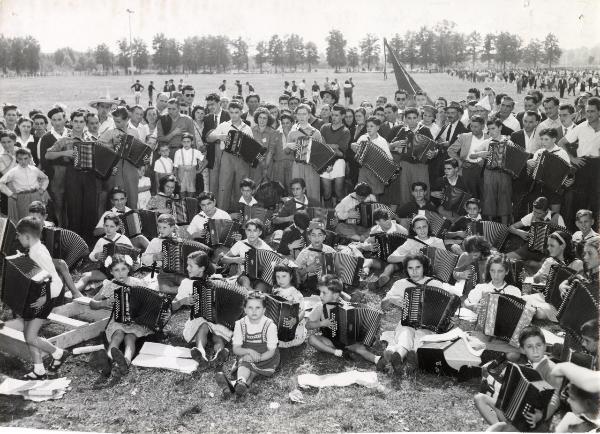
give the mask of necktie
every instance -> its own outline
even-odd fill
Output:
[[[446,135],[446,141],[450,141],[452,128],[452,124],[449,124],[448,127]]]

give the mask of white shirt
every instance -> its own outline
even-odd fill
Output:
[[[520,290],[512,285],[507,285],[505,281],[504,284],[501,288],[497,288],[490,282],[486,283],[478,284],[469,292],[469,294],[466,301],[465,299],[465,306],[470,307],[477,306],[482,297],[486,294],[491,293],[496,291],[505,294],[515,296],[521,298],[522,294]]]
[[[511,113],[503,122],[504,125],[512,130],[513,130],[513,132],[517,131],[521,128],[519,122],[513,114]]]
[[[559,118],[558,117],[554,120],[553,120],[548,117],[548,118],[543,121],[539,124],[537,128],[541,131],[543,129],[551,128],[553,129],[562,128],[562,123],[561,123]]]
[[[570,165],[570,161],[568,153],[562,148],[556,145],[554,145],[554,147],[547,151],[561,158]],[[533,155],[533,159],[536,160],[539,156],[542,153],[547,150],[544,148],[540,149],[538,149]]]
[[[239,200],[238,202],[244,205],[251,207],[258,204],[257,200],[253,197],[252,197],[250,202],[248,204],[244,199],[242,195]]]
[[[245,257],[246,252],[250,251],[252,248],[248,243],[248,239],[243,239],[245,240],[238,241],[233,245],[229,251],[228,255],[235,257]],[[266,242],[261,239],[259,239],[258,243],[258,247],[254,247],[257,248],[255,249],[272,251],[272,249]]]
[[[33,143],[35,142],[35,138],[32,133],[31,133],[27,139],[27,141],[23,140],[21,136],[17,136],[17,138],[16,143],[20,144],[22,148],[27,149],[27,144],[29,143]]]
[[[527,135],[529,134],[524,130],[525,149],[528,153],[533,153],[539,149],[540,145],[538,136],[537,135],[538,129],[537,127],[532,131],[531,135]]]
[[[209,217],[202,211],[196,215],[195,215],[187,229],[188,233],[192,235],[205,229],[205,226],[209,219],[220,220],[231,220],[230,215],[226,212],[222,210],[217,208],[215,214],[211,217]]]
[[[174,167],[185,166],[197,166],[199,162],[203,161],[204,157],[200,151],[192,148],[188,149],[181,148],[175,152],[173,165]]]
[[[596,157],[600,156],[600,130],[596,131],[590,126],[587,120],[586,120],[569,131],[566,138],[569,143],[573,143],[579,139],[579,145],[577,151],[577,157],[588,156]]]
[[[133,247],[129,239],[124,235],[117,233],[110,241],[105,237],[99,238],[96,243],[92,251],[89,256],[90,260],[97,262],[96,255],[103,252],[103,246],[112,242],[118,244],[125,245],[131,247]]]
[[[458,120],[453,123],[449,124],[448,124],[446,128],[445,128],[441,137],[442,140],[451,140],[455,130],[460,120]],[[450,134],[448,135],[449,130],[450,130]]]
[[[530,227],[532,225],[533,219],[533,213],[530,213],[526,215],[519,221],[526,227]],[[549,222],[552,218],[552,212],[549,210],[544,218],[543,222]],[[557,224],[564,227],[566,226],[562,217],[562,216],[559,215],[557,220]]]
[[[265,316],[262,317],[257,324],[252,324],[246,315],[235,323],[232,341],[232,345],[237,346],[243,345],[245,338],[242,333],[242,321],[245,325],[246,331],[249,334],[256,334],[261,333],[266,321],[270,322],[270,324],[267,328],[266,333],[266,342],[268,350],[274,350],[278,345],[277,327],[270,319]]]
[[[390,234],[395,233],[399,233],[404,235],[408,235],[408,230],[394,220],[392,220],[391,223],[390,229],[389,229],[384,233]],[[384,231],[380,225],[376,225],[370,229],[370,235],[372,235],[385,232]]]
[[[110,116],[108,116],[106,120],[100,124],[97,135],[98,137],[100,136],[107,131],[115,128],[114,119]]]
[[[131,121],[129,121],[128,128],[129,129],[136,130],[137,133],[140,141],[145,142],[146,142],[146,138],[149,134],[149,128],[147,124],[144,124],[140,122],[137,127],[133,125]]]
[[[50,294],[51,298],[55,298],[59,296],[63,286],[63,284],[56,270],[49,252],[45,246],[39,240],[32,245],[31,244],[28,255],[36,264],[51,276]]]
[[[109,214],[111,213],[120,214],[120,212],[114,207],[109,210],[105,211],[100,218],[96,226],[96,229],[101,228],[103,229],[104,222],[104,218]],[[127,213],[127,212],[131,211],[131,208],[125,206],[123,213]]]
[[[41,170],[34,166],[30,165],[24,168],[18,165],[8,170],[0,179],[0,183],[2,186],[0,189],[3,193],[10,197],[12,194],[16,194],[33,190],[46,189],[49,183],[48,178]],[[10,183],[10,189],[8,186]]]
[[[154,172],[164,174],[172,174],[174,165],[173,161],[168,157],[161,157],[155,161],[154,166]]]
[[[382,137],[378,135],[374,140],[371,140],[371,142],[383,150],[391,161],[393,159],[387,140]],[[363,134],[357,141],[357,143],[361,143],[369,140],[369,138],[368,134]]]
[[[219,135],[225,135],[231,130],[236,128],[233,125],[231,120],[220,123],[214,131],[214,134]],[[237,129],[243,133],[253,138],[252,128],[246,124],[242,121],[241,125]]]
[[[472,135],[471,143],[466,161],[473,162],[471,163],[476,163],[482,160],[482,158],[477,158],[473,159],[469,157],[472,153],[477,152],[478,152],[478,150],[484,146],[484,142],[488,141],[485,145],[486,149],[489,142],[488,140],[485,136],[486,135],[482,134],[481,138],[478,138],[474,135]]]

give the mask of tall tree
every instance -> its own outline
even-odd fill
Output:
[[[268,45],[266,41],[259,41],[256,47],[255,61],[259,68],[261,75],[263,71],[263,65],[268,62],[269,56],[269,49]]]
[[[101,44],[96,47],[94,54],[96,63],[102,66],[104,72],[107,72],[110,67],[112,70],[113,60],[113,54],[109,48],[106,44]]]
[[[0,34],[0,67],[5,75],[8,71],[9,66],[10,68],[10,40],[3,35]]]
[[[344,38],[342,33],[338,30],[331,30],[328,37],[326,39],[328,43],[327,47],[326,52],[327,61],[330,66],[335,68],[335,72],[339,72],[339,68],[346,65],[346,56],[345,49],[347,42]]]
[[[201,63],[198,55],[199,53],[198,47],[200,43],[200,38],[196,36],[185,38],[183,43],[182,48],[181,60],[183,68],[188,70],[193,73],[197,73],[200,67]]]
[[[423,26],[416,35],[416,41],[419,47],[418,52],[419,58],[419,62],[427,69],[429,64],[434,61],[434,49],[435,37],[433,32],[429,29],[427,27]]]
[[[455,54],[453,44],[454,28],[456,24],[447,20],[443,20],[435,26],[433,34],[434,44],[434,57],[436,62],[441,69],[449,65],[455,59]]]
[[[34,73],[40,69],[40,51],[41,51],[39,42],[30,35],[25,37],[24,42],[23,49],[23,53],[25,68],[29,70],[30,73]]]
[[[451,33],[450,42],[451,40],[450,47],[451,51],[453,54],[449,64],[459,64],[467,60],[469,54],[467,50],[466,40],[466,36],[464,34],[456,32]]]
[[[149,64],[149,54],[148,50],[147,45],[141,38],[135,38],[133,41],[132,52],[133,50],[133,62],[138,71],[141,71],[147,68]]]
[[[495,43],[496,39],[495,35],[489,33],[484,36],[483,50],[481,56],[481,60],[487,63],[488,69],[490,66],[490,62],[494,59],[495,51]]]
[[[507,63],[517,64],[520,60],[521,52],[520,48],[521,44],[521,40],[517,35],[506,32],[501,32],[496,38],[495,42],[496,54],[495,58],[496,62],[502,65],[502,69],[505,70]]]
[[[303,63],[305,54],[304,51],[304,43],[302,37],[296,34],[291,34],[286,38],[284,42],[285,52],[285,62],[293,71],[297,71],[297,66]]]
[[[213,67],[219,72],[225,71],[231,63],[231,54],[229,48],[230,42],[228,37],[224,35],[210,36],[208,42],[209,69]]]
[[[305,44],[305,60],[307,64],[308,72],[311,72],[311,67],[317,64],[319,60],[319,56],[317,47],[315,43],[310,41]]]
[[[243,68],[248,69],[248,44],[240,37],[239,37],[231,42],[232,47],[233,45],[232,62],[239,72]]]
[[[268,48],[269,57],[269,61],[275,68],[275,72],[277,72],[277,68],[281,67],[283,73],[283,68],[285,61],[285,55],[284,44],[280,37],[276,34],[271,37]]]
[[[376,65],[379,61],[380,50],[379,39],[378,37],[374,35],[369,33],[360,43],[361,58],[364,66],[366,63],[368,71],[372,71],[371,70],[372,65]]]
[[[544,41],[544,50],[545,54],[544,59],[550,69],[553,63],[558,62],[562,53],[557,37],[553,34],[549,33],[546,37]]]
[[[127,69],[130,65],[130,56],[131,50],[128,41],[124,38],[117,41],[117,46],[119,51],[117,55],[117,65],[122,68],[127,72]]]
[[[396,56],[400,59],[405,48],[405,44],[404,41],[401,36],[400,36],[397,32],[389,42],[390,47],[393,51]]]
[[[53,56],[53,60],[56,66],[60,67],[63,66],[67,67],[75,65],[77,57],[73,49],[69,47],[65,47],[59,49],[54,52]]]
[[[401,54],[400,60],[405,63],[409,64],[411,71],[416,63],[417,63],[419,55],[418,52],[418,45],[417,40],[416,33],[411,31],[407,31],[404,38],[404,48]]]
[[[169,61],[168,56],[168,41],[166,37],[162,32],[153,36],[152,47],[154,51],[153,58],[154,64],[158,67],[159,71],[163,71],[168,69],[168,65]]]
[[[354,47],[353,47],[348,50],[348,52],[346,57],[347,59],[347,63],[349,68],[354,72],[359,65],[360,61],[360,57],[359,55],[358,48]]]
[[[170,73],[172,69],[176,69],[180,65],[181,61],[181,44],[177,40],[173,38],[169,38],[166,43],[167,59],[167,71]]]
[[[477,60],[480,48],[481,42],[481,36],[478,32],[474,31],[467,36],[466,43],[467,53],[471,59],[472,65],[472,69],[475,70],[475,64]]]
[[[543,58],[544,54],[542,45],[538,39],[532,39],[528,44],[528,45],[524,47],[523,52],[523,57],[525,62],[531,64],[535,69],[539,61]]]

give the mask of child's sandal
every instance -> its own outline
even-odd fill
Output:
[[[37,374],[33,371],[31,371],[23,376],[23,380],[31,380],[35,381],[40,380],[46,380],[48,377],[47,373],[41,374]]]
[[[126,375],[129,370],[129,364],[121,351],[117,348],[111,348],[111,355],[116,365],[117,370],[118,370],[120,375]]]
[[[244,396],[247,392],[248,390],[248,386],[244,380],[240,378],[235,382],[235,386],[234,387],[236,396],[240,398]]]
[[[63,353],[60,359],[53,359],[51,364],[48,369],[51,372],[57,372],[64,363],[65,362],[67,358],[71,356],[71,352],[67,350],[63,350]]]
[[[222,348],[217,352],[213,358],[213,361],[216,366],[221,366],[225,363],[226,363],[229,357],[229,350],[226,348]]]
[[[223,372],[220,371],[215,374],[215,378],[217,385],[221,388],[222,396],[225,399],[231,396],[235,391],[234,387],[230,380],[226,376]]]

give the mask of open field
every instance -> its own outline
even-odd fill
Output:
[[[304,77],[308,89],[315,79],[321,87],[326,76],[331,80],[336,77],[341,83],[351,75],[356,85],[354,95],[355,107],[363,100],[375,101],[377,95],[384,95],[391,99],[397,87],[393,73],[389,71],[387,81],[383,77],[383,73],[345,73],[335,74],[330,71],[308,73],[304,72],[280,74],[212,74],[184,75],[179,74],[165,75],[144,75],[136,77],[118,76],[73,76],[0,79],[0,103],[9,102],[17,104],[25,113],[34,108],[41,108],[45,113],[52,104],[59,102],[66,104],[69,111],[82,107],[87,107],[90,100],[108,94],[112,97],[119,96],[133,103],[133,95],[129,87],[137,77],[145,87],[152,79],[157,87],[162,86],[166,79],[173,78],[176,84],[183,78],[185,82],[193,85],[196,90],[196,102],[202,102],[205,95],[216,90],[222,80],[226,79],[229,85],[228,91],[230,95],[234,90],[234,83],[237,78],[244,83],[248,81],[253,85],[264,101],[277,102],[278,96],[282,93],[284,80],[300,82]],[[443,96],[450,100],[464,99],[468,88],[473,84],[442,73],[413,73],[416,82],[433,98]],[[516,95],[516,85],[502,82],[477,83],[476,87],[481,89],[486,86],[492,86],[497,93],[504,92],[516,98],[517,110],[522,110],[522,96]],[[147,104],[147,93],[143,92],[142,104]]]

